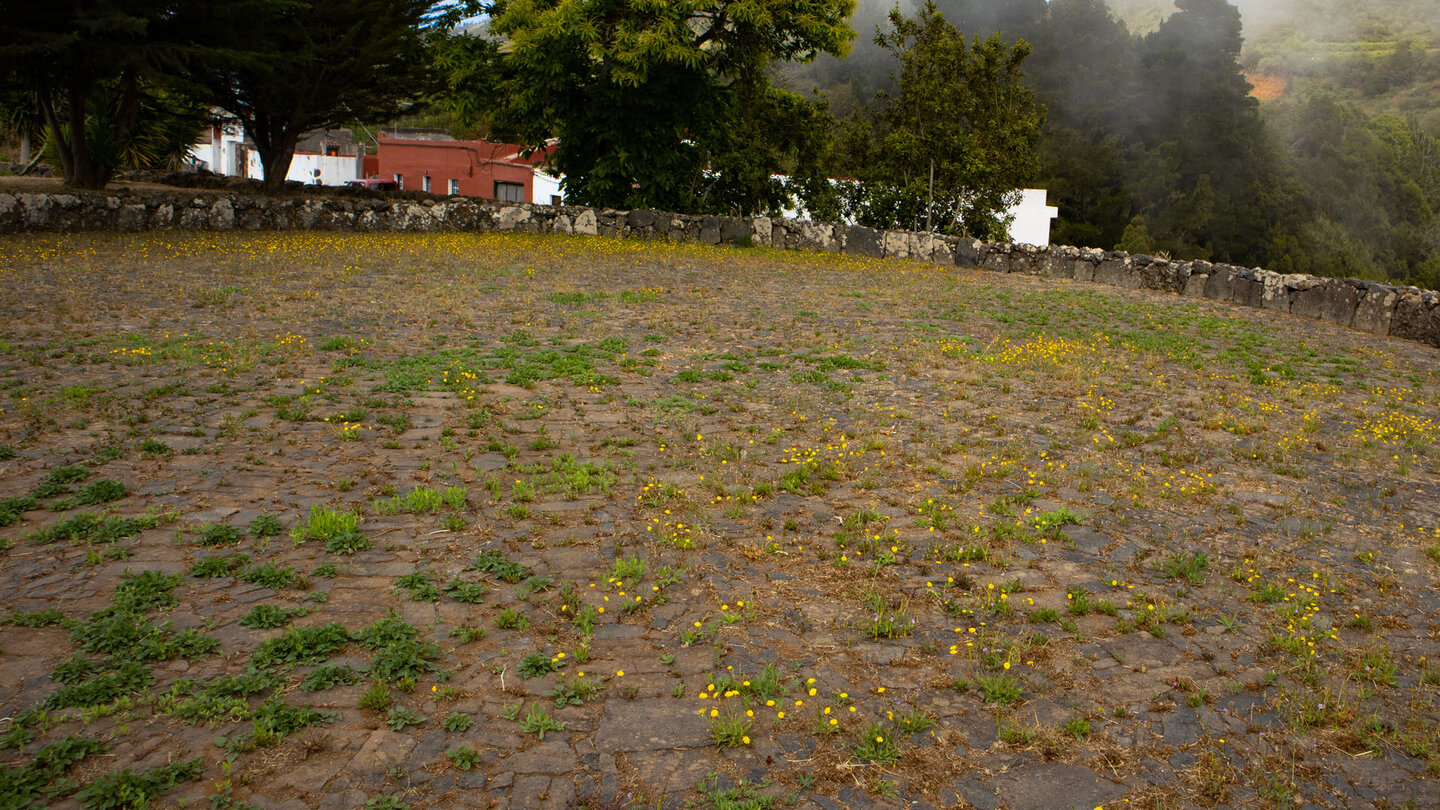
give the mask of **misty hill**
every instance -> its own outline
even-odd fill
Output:
[[[1435,287],[1440,278],[1440,155],[1433,137],[1440,127],[1440,4],[1427,0],[1362,3],[1349,0],[1246,0],[1240,7],[1218,0],[939,0],[938,9],[967,35],[1025,39],[1033,48],[1024,71],[1048,118],[1039,149],[1042,169],[1034,180],[1060,209],[1056,242],[1261,266],[1279,271],[1406,281]],[[891,6],[871,0],[857,8],[853,25],[859,34],[852,55],[783,70],[780,82],[799,92],[820,91],[840,119],[864,120],[897,69],[895,59],[872,43]]]

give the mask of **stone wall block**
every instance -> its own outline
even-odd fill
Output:
[[[1188,279],[1182,293],[1185,297],[1200,298],[1205,297],[1205,291],[1210,275],[1203,273],[1192,273]]]
[[[985,246],[985,250],[979,258],[979,269],[995,272],[1006,273],[1011,272],[1011,264],[1012,246],[1005,243],[992,243]]]
[[[1095,269],[1093,278],[1094,282],[1111,286],[1135,289],[1140,287],[1140,281],[1135,269],[1127,257],[1124,258],[1112,255],[1098,265]]]
[[[1352,326],[1356,329],[1374,334],[1390,335],[1393,316],[1400,296],[1392,289],[1377,284],[1369,287],[1364,293],[1357,306]]]
[[[844,229],[842,243],[842,250],[845,255],[869,258],[883,258],[884,254],[881,231],[861,226],[851,226]]]
[[[969,268],[978,267],[980,254],[980,244],[978,240],[962,237],[955,242],[953,250],[953,259],[955,266]]]
[[[1207,280],[1203,293],[1204,297],[1214,300],[1232,301],[1234,296],[1234,285],[1235,273],[1229,269],[1222,267],[1215,267]]]
[[[1259,308],[1263,305],[1264,287],[1263,283],[1249,274],[1237,273],[1232,283],[1232,299],[1234,303],[1244,306],[1255,308]]]
[[[1440,296],[1433,292],[1422,291],[1414,288],[1407,288],[1397,293],[1398,299],[1392,317],[1390,335],[1397,337],[1420,342],[1435,346],[1440,346]]]
[[[1257,277],[1262,286],[1261,308],[1286,312],[1290,312],[1290,292],[1283,275],[1268,271],[1258,271]]]
[[[764,245],[772,245],[772,220],[768,217],[758,216],[753,219],[751,229],[751,238],[755,244]]]
[[[905,231],[886,230],[881,232],[881,248],[885,258],[907,259],[915,256],[915,235]]]
[[[1085,282],[1093,282],[1095,279],[1095,273],[1100,262],[1090,257],[1083,257],[1076,260],[1074,264],[1073,275],[1074,280]]]

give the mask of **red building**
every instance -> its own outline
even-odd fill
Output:
[[[402,189],[419,190],[442,195],[461,195],[494,199],[511,202],[535,202],[534,169],[545,160],[543,152],[537,152],[529,158],[521,157],[519,146],[478,140],[414,139],[390,137],[382,133],[378,137],[376,158],[366,161],[366,173],[384,179],[394,179]]]

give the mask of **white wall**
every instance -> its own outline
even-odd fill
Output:
[[[553,176],[538,168],[534,170],[533,191],[533,203],[546,205],[550,204],[552,196],[560,197],[563,203],[563,195],[561,189],[562,177]]]
[[[1021,201],[1007,210],[1015,217],[1010,226],[1010,240],[1013,243],[1047,247],[1050,243],[1051,221],[1058,216],[1058,208],[1047,204],[1047,191],[1043,189],[1021,189]]]
[[[192,146],[189,153],[200,167],[221,175],[263,179],[264,171],[258,151],[246,147],[242,131],[239,126],[230,125],[223,127],[221,136],[210,143],[202,143]],[[286,180],[314,184],[314,170],[320,169],[320,185],[338,186],[362,177],[363,156],[327,156],[310,153],[295,153]],[[243,164],[237,159],[243,154],[245,158]]]
[[[314,170],[320,169],[320,185],[338,186],[361,177],[362,156],[327,156],[311,153],[295,153],[286,176],[286,180],[309,184],[315,184]],[[252,150],[249,156],[248,176],[263,179],[264,173],[259,154]]]

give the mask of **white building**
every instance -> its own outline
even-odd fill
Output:
[[[348,131],[341,130],[334,133],[322,132],[308,134],[298,145],[285,180],[308,184],[338,186],[363,177],[363,152],[350,139]],[[237,123],[212,128],[202,135],[202,141],[191,147],[189,155],[197,167],[220,175],[264,180],[264,171],[258,150],[245,139],[242,129]]]
[[[1047,205],[1047,191],[1043,189],[1021,189],[1021,201],[1007,209],[1007,213],[1013,217],[1009,229],[1011,242],[1019,244],[1027,244],[1039,247],[1049,246],[1052,220],[1058,216],[1058,207]]]

